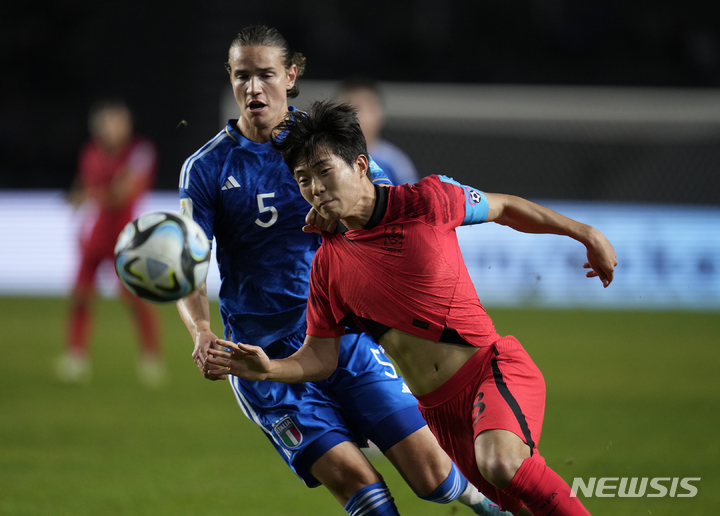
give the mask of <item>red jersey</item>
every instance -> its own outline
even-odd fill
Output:
[[[78,173],[83,187],[98,190],[102,193],[107,192],[113,179],[117,176],[125,173],[142,175],[146,177],[148,187],[152,182],[157,164],[157,157],[154,145],[147,139],[140,137],[136,137],[122,149],[114,153],[109,153],[94,141],[88,142],[83,148],[80,156]],[[133,209],[138,198],[137,195],[125,205],[115,209],[101,209],[100,218],[105,214],[112,213],[113,217],[129,221],[132,217]]]
[[[360,327],[377,337],[385,329],[392,328],[433,341],[446,341],[449,334],[459,335],[461,341],[478,347],[490,345],[499,338],[492,322],[480,302],[463,260],[454,228],[467,221],[466,206],[476,204],[481,193],[437,176],[430,176],[415,184],[388,188],[376,187],[376,204],[368,224],[361,230],[344,230],[336,234],[323,233],[323,242],[313,261],[307,316],[309,335],[320,337],[342,336],[346,324]]]

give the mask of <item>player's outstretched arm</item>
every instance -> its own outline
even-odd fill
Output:
[[[614,269],[618,262],[615,251],[610,243],[602,233],[593,227],[566,217],[550,209],[519,197],[500,194],[486,194],[489,206],[487,220],[510,227],[520,232],[566,235],[584,244],[587,250],[588,261],[582,266],[591,270],[586,273],[586,277],[599,277],[605,287],[609,286],[614,277]]]
[[[210,375],[225,375],[230,374],[251,381],[270,380],[283,383],[295,383],[321,380],[330,376],[337,366],[340,338],[323,338],[307,336],[304,344],[296,353],[285,359],[270,360],[261,347],[221,340],[217,340],[219,349],[210,349],[208,361],[213,366],[209,370]]]
[[[208,375],[209,364],[207,362],[209,349],[216,346],[217,337],[212,331],[210,325],[210,312],[206,284],[204,284],[194,292],[177,302],[177,308],[181,318],[193,339],[194,345],[192,357],[204,377],[211,380],[226,380],[225,375],[213,376]]]

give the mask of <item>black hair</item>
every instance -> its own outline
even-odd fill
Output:
[[[291,50],[286,40],[277,29],[263,25],[253,25],[244,28],[238,33],[231,43],[229,51],[235,47],[254,46],[266,46],[280,48],[282,51],[283,64],[286,70],[295,64],[298,70],[297,78],[301,77],[305,69],[306,58],[301,53]],[[287,93],[287,98],[295,98],[300,93],[296,82]],[[230,72],[231,68],[228,60],[225,64],[226,71]]]
[[[362,155],[369,159],[366,141],[357,119],[355,108],[347,104],[337,104],[330,101],[313,102],[307,112],[297,111],[288,112],[284,119],[274,130],[275,137],[271,141],[272,146],[281,154],[286,164],[291,171],[302,161],[310,163],[316,161],[320,153],[324,151],[339,157],[348,164],[352,166],[357,158]]]

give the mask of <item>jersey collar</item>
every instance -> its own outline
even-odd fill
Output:
[[[373,185],[376,193],[375,204],[370,218],[363,228],[367,230],[372,229],[377,226],[384,217],[387,211],[388,201],[388,196],[389,188],[385,186]],[[349,229],[338,219],[337,224],[338,232],[341,234],[345,234]]]

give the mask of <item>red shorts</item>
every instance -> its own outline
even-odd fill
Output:
[[[519,500],[508,497],[482,477],[478,469],[475,456],[475,438],[483,431],[494,429],[503,429],[516,433],[536,454],[544,416],[545,394],[545,384],[542,374],[519,342],[512,335],[499,338],[493,345],[480,348],[454,376],[439,388],[418,398],[420,411],[442,447],[454,461],[460,470],[472,484],[504,510],[515,512],[523,505]]]

